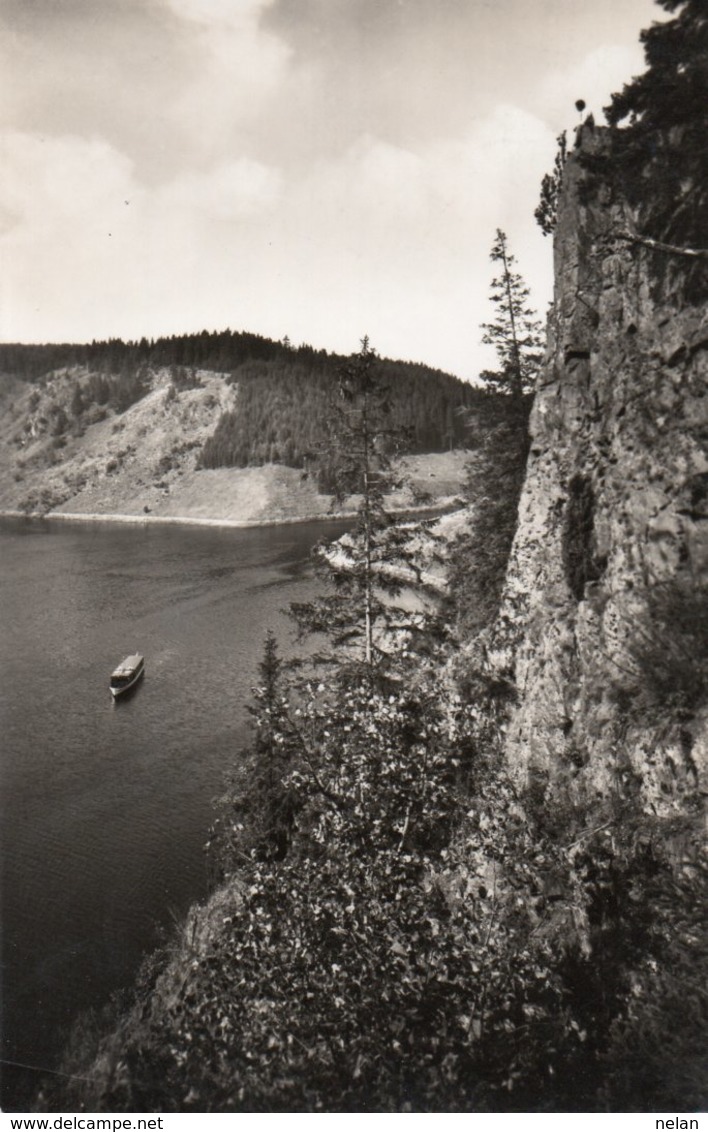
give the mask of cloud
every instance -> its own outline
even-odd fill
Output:
[[[246,22],[257,21],[264,10],[272,5],[273,0],[167,0],[167,4],[178,16],[204,26],[227,26],[242,27]]]
[[[196,61],[174,100],[164,112],[200,152],[215,155],[220,151],[232,148],[235,130],[255,117],[266,103],[277,94],[286,76],[290,50],[283,40],[262,26],[261,17],[271,0],[165,0],[170,11],[187,25]]]
[[[7,340],[33,339],[36,325],[41,325],[43,338],[83,339],[87,337],[137,334],[211,325],[248,284],[244,263],[257,273],[262,241],[243,231],[243,225],[259,227],[279,202],[280,172],[247,158],[226,160],[200,172],[185,172],[156,187],[139,183],[131,160],[101,140],[67,136],[49,139],[15,132],[0,137],[4,177],[0,199],[0,216],[5,221],[0,236],[4,265],[0,335]]]
[[[75,0],[28,0],[23,9],[5,10],[0,0],[0,125],[34,135],[100,137],[133,160],[140,176],[154,181],[171,177],[177,170],[210,164],[225,157],[259,156],[265,115],[275,108],[288,72],[290,49],[276,33],[263,27],[263,14],[270,0],[125,0],[108,3],[93,0],[91,17]]]
[[[102,140],[73,137],[45,137],[16,132],[6,132],[0,142],[3,166],[2,198],[4,207],[15,217],[15,223],[9,230],[9,235],[24,236],[30,231],[36,234],[66,232],[76,223],[90,223],[93,218],[105,217],[106,208],[134,193],[131,162]]]
[[[645,70],[642,47],[637,43],[631,46],[608,44],[596,47],[570,68],[549,73],[539,85],[539,103],[550,119],[556,118],[559,128],[568,121],[570,109],[577,99],[583,98],[587,106],[585,114],[593,113],[598,123],[604,122],[603,109],[609,103],[612,93],[620,90],[633,76]]]
[[[287,188],[278,220],[279,260],[287,266],[277,283],[287,333],[337,349],[354,348],[360,334],[369,333],[376,347],[385,352],[407,356],[435,358],[455,372],[471,376],[494,361],[479,343],[479,323],[488,316],[489,252],[497,226],[507,231],[522,273],[534,289],[537,308],[543,310],[550,293],[551,248],[535,225],[532,207],[519,212],[518,183],[528,179],[538,184],[555,151],[554,134],[542,121],[517,106],[501,104],[462,134],[406,150],[367,133],[337,155],[317,163]]]
[[[187,222],[198,222],[199,217],[230,221],[245,219],[270,210],[277,204],[281,184],[278,170],[247,158],[225,161],[206,172],[186,172],[160,188],[155,194],[159,208],[179,211]]]
[[[6,339],[32,339],[39,325],[44,338],[138,337],[229,325],[349,353],[366,332],[382,353],[428,360],[468,377],[493,360],[479,346],[479,323],[488,317],[489,251],[497,226],[507,231],[523,276],[535,287],[537,306],[544,306],[549,284],[550,248],[533,224],[532,209],[518,213],[518,185],[522,178],[539,180],[554,151],[553,131],[520,107],[502,103],[463,133],[411,148],[366,133],[338,153],[300,169],[282,169],[243,155],[214,160],[200,169],[186,169],[155,185],[141,180],[129,157],[102,141],[71,136],[44,140],[36,135],[13,133],[1,143],[6,182],[0,205],[6,218],[4,304],[0,335]]]

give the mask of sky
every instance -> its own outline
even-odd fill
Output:
[[[469,380],[495,361],[479,326],[492,316],[488,288],[495,269],[488,258],[497,228],[504,230],[541,318],[552,296],[552,245],[533,220],[542,174],[552,169],[558,134],[579,124],[574,102],[581,97],[599,121],[611,94],[645,68],[638,33],[663,14],[650,0],[233,0],[0,0],[0,341],[42,342],[145,337],[229,328],[349,354],[366,334],[380,355],[425,363]]]

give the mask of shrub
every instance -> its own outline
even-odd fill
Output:
[[[421,675],[416,687],[388,695],[372,694],[369,680],[337,690],[313,690],[299,706],[260,721],[288,759],[279,766],[280,785],[292,799],[294,841],[288,854],[244,851],[239,868],[242,900],[222,922],[209,951],[196,960],[178,998],[133,1035],[120,1055],[129,1076],[100,1099],[103,1106],[164,1111],[414,1111],[526,1110],[540,1080],[553,1081],[549,1069],[583,1041],[564,1006],[563,987],[553,971],[553,946],[538,928],[545,874],[555,853],[551,845],[534,845],[510,784],[483,759],[475,761],[464,709]]]
[[[158,476],[163,476],[173,469],[175,465],[174,455],[170,454],[164,454],[156,464],[154,470],[154,474]]]
[[[175,396],[179,392],[191,389],[203,388],[203,382],[199,377],[195,368],[189,368],[173,364],[170,366],[171,388],[174,392]]]
[[[604,1073],[601,1093],[608,1111],[704,1111],[708,1102],[708,1070],[705,1053],[708,1046],[708,946],[703,919],[708,900],[708,869],[699,861],[678,870],[660,872],[646,893],[652,909],[658,946],[640,960],[634,973],[633,985],[624,1012],[611,1023],[603,1063]]]

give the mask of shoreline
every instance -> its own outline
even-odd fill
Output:
[[[19,510],[0,510],[0,519],[15,519],[91,523],[109,523],[140,526],[157,525],[173,525],[236,529],[288,525],[300,523],[345,521],[356,518],[357,509],[343,511],[319,513],[282,518],[244,519],[212,518],[192,516],[165,516],[146,514],[47,512],[27,512]],[[463,503],[456,497],[447,497],[437,505],[414,506],[397,509],[393,507],[388,513],[393,516],[427,516],[433,518],[458,510]]]
[[[355,516],[356,512],[342,512],[335,514],[319,514],[277,519],[243,519],[213,518],[182,516],[169,516],[111,513],[99,513],[27,512],[16,510],[1,510],[0,518],[85,523],[107,523],[139,526],[158,525],[171,525],[231,528],[242,528],[289,525],[308,522],[345,520]]]

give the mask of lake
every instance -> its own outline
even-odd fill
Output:
[[[322,537],[338,537],[347,523],[306,523],[264,528],[235,529],[0,519],[1,834],[3,1108],[23,1107],[40,1077],[31,1067],[56,1069],[66,1031],[79,1011],[101,1006],[113,991],[130,984],[141,958],[207,889],[204,845],[224,776],[249,738],[247,706],[268,628],[277,634],[283,656],[292,651],[292,628],[282,609],[317,592],[309,561],[311,547]],[[146,654],[146,677],[132,694],[114,703],[108,691],[108,676],[120,659],[132,651]]]

